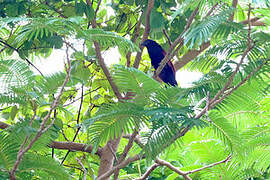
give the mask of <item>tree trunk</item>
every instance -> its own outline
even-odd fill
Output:
[[[121,138],[117,138],[119,139],[110,140],[103,148],[101,157],[100,161],[100,165],[98,173],[98,177],[102,176],[103,174],[112,169],[116,154],[117,149]],[[111,178],[107,178],[104,180],[108,180]]]

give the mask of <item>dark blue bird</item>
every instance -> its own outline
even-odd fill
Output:
[[[155,70],[158,68],[160,63],[164,57],[165,57],[166,53],[160,45],[154,41],[149,39],[146,39],[141,45],[146,47],[148,51],[149,56],[151,60],[151,63]],[[176,72],[174,67],[171,61],[169,60],[159,75],[158,75],[160,79],[164,82],[173,86],[177,86],[178,85],[176,80],[175,78],[175,74]]]

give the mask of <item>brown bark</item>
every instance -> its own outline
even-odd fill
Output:
[[[7,129],[5,128],[9,127],[9,125],[5,123],[1,122],[0,123],[0,129]]]
[[[201,45],[199,50],[193,50],[195,49],[190,50],[184,55],[182,57],[180,60],[181,61],[176,61],[174,64],[176,71],[180,69],[186,65],[188,63],[194,59],[201,53],[210,46],[210,42],[206,42]],[[209,16],[217,6],[219,4],[215,4],[217,5],[213,6],[207,14],[207,16]],[[237,4],[238,4],[238,0],[234,0],[232,3],[232,7],[236,8]],[[234,16],[234,11],[233,13],[230,17],[229,20],[232,21]],[[244,24],[245,24],[245,21],[241,22]],[[256,21],[255,19],[254,22]]]
[[[236,9],[238,2],[238,0],[233,0],[232,5],[232,7]],[[233,21],[234,16],[235,12],[234,10],[231,16],[230,15],[229,21]]]
[[[53,141],[49,146],[50,148],[66,150],[74,151],[78,151],[91,153],[93,149],[94,148],[90,145],[80,143],[70,142],[63,142]],[[96,153],[95,154],[99,156],[103,155],[102,154],[102,149],[100,148],[98,148]]]
[[[150,20],[151,12],[153,8],[154,4],[154,0],[149,0],[148,3],[148,7],[146,13],[145,24],[145,28],[143,36],[141,43],[145,41],[148,37],[150,32]],[[140,52],[138,52],[135,58],[135,60],[133,66],[134,68],[138,68],[140,63],[142,53],[143,49],[143,46],[140,45]]]
[[[176,61],[174,64],[176,71],[180,69],[186,65],[188,63],[195,58],[202,52],[210,46],[210,42],[206,42],[201,45],[199,50],[195,50],[193,49],[188,51],[180,60],[181,61]]]
[[[119,139],[110,140],[103,148],[102,154],[100,162],[100,165],[98,173],[98,177],[102,176],[103,175],[107,172],[111,170],[113,167],[113,163],[115,159],[115,155],[114,153],[116,152],[121,138],[117,138]],[[110,179],[107,177],[103,179],[106,180]]]
[[[48,147],[56,149],[67,150],[74,151],[78,151],[91,153],[93,148],[91,145],[84,144],[80,143],[70,142],[56,141],[52,141],[50,145],[48,145]],[[9,127],[10,125],[3,122],[0,122],[0,129],[5,129]],[[102,154],[102,149],[100,148],[98,148],[96,153],[95,154],[99,156],[103,155]]]

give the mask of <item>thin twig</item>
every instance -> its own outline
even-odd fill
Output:
[[[147,179],[152,172],[153,171],[158,167],[161,165],[157,163],[155,163],[150,167],[148,169],[141,177],[136,179],[137,180],[143,180]]]
[[[160,159],[156,159],[155,162],[160,165],[168,167],[170,169],[178,174],[183,176],[186,180],[193,180],[186,174],[187,173],[183,171],[178,169],[178,168],[174,166],[170,163],[166,161]]]
[[[208,121],[211,122],[211,121],[208,115],[209,108],[210,100],[210,93],[208,90],[207,94],[206,103],[206,113],[205,113]]]
[[[214,166],[216,166],[220,164],[225,163],[231,160],[231,153],[230,155],[223,160],[222,160],[218,162],[216,162],[206,166],[193,170],[185,172],[185,174],[188,174],[186,175],[190,174],[200,171],[204,170],[205,169],[210,168]]]
[[[67,104],[63,105],[63,107],[69,106],[70,105],[81,99],[83,97],[77,97],[79,98],[75,99],[71,102]],[[102,86],[98,87],[95,89],[91,91],[84,94],[84,98],[86,95],[92,94],[91,93],[96,91],[101,88],[101,87]]]
[[[148,0],[148,4],[146,13],[145,22],[145,28],[143,36],[140,44],[145,41],[148,37],[150,32],[150,20],[151,12],[153,8],[154,4],[154,0]],[[135,60],[133,66],[134,68],[138,68],[140,63],[143,47],[143,46],[140,45],[140,50],[136,55]]]
[[[141,159],[145,157],[146,156],[136,155],[132,157],[130,157],[118,165],[114,167],[105,173],[101,176],[96,179],[99,180],[103,180],[109,177],[118,169],[120,169],[127,166],[130,163]]]
[[[63,38],[63,42],[69,47],[73,50],[75,51],[73,52],[78,52],[74,46],[70,43],[64,39]]]
[[[53,6],[50,5],[48,0],[46,0],[45,3],[46,5],[60,15],[60,17],[67,19],[66,18],[68,17],[66,16],[59,10]]]
[[[86,180],[87,175],[87,171],[85,167],[79,158],[76,157],[77,162],[79,163],[83,170],[84,174],[83,180]]]
[[[96,16],[101,4],[102,0],[99,0],[98,3],[97,7],[95,11],[95,16]]]
[[[128,144],[126,145],[123,151],[123,152],[119,158],[116,165],[120,164],[126,157],[128,153],[132,147],[133,145],[133,143],[137,135],[138,135],[138,131],[136,130],[134,130],[133,134],[130,136]],[[119,171],[120,170],[116,170],[114,174],[114,179],[116,180],[118,179]]]
[[[77,117],[76,122],[78,127],[74,136],[72,142],[75,142],[77,136],[81,128],[79,125],[80,116],[82,108],[83,101],[84,95],[84,88],[83,90],[84,85],[82,85],[81,90],[81,99],[80,103]],[[70,152],[70,150],[69,150],[64,157],[60,165],[62,165],[69,154]]]
[[[18,167],[21,162],[24,155],[33,145],[40,137],[43,134],[54,124],[55,119],[53,119],[51,123],[46,127],[46,124],[49,119],[51,114],[58,105],[61,97],[64,91],[64,88],[68,82],[70,77],[71,67],[71,63],[69,59],[69,57],[67,57],[68,65],[66,68],[66,70],[67,74],[62,86],[61,87],[58,95],[52,103],[50,107],[49,111],[45,117],[44,118],[36,135],[35,136],[25,148],[22,147],[19,151],[17,157],[17,158],[11,171],[10,172],[10,179],[12,180],[16,180],[15,173]]]
[[[167,39],[168,42],[171,47],[172,43],[171,39],[168,34],[166,30],[167,29],[163,29],[163,33]]]
[[[76,169],[82,171],[84,171],[82,169],[77,167],[65,164],[63,166]]]
[[[115,83],[114,83],[110,73],[107,67],[101,54],[101,50],[98,42],[96,41],[94,41],[95,50],[96,52],[99,64],[101,67],[104,73],[112,88],[115,95],[118,99],[119,100],[123,99],[122,98],[122,96],[119,91],[118,88]],[[94,28],[98,27],[97,26],[95,19],[92,22],[92,27]]]
[[[118,159],[115,152],[112,147],[110,143],[109,142],[108,146],[111,153],[114,157],[115,160],[118,161]]]
[[[20,50],[12,46],[6,42],[1,39],[0,38],[0,43],[1,43],[10,48],[17,52],[19,54],[21,53],[19,52]],[[24,60],[25,59],[27,63],[33,67],[43,76],[44,76],[42,72],[27,58],[25,56]]]
[[[141,15],[137,23],[133,33],[134,34],[132,38],[132,42],[135,43],[136,43],[137,40],[140,34],[140,28],[142,21],[142,15]],[[130,66],[131,60],[130,62],[131,56],[131,52],[128,52],[126,56],[127,62],[127,67],[131,67]]]
[[[235,9],[229,19],[229,21],[233,21],[234,16],[238,2],[238,0],[233,0],[232,5],[233,8]]]
[[[200,2],[189,18],[186,25],[185,26],[183,31],[178,37],[172,44],[169,49],[166,55],[160,63],[159,67],[158,68],[155,75],[158,76],[162,70],[165,66],[168,61],[173,58],[177,51],[175,51],[173,50],[177,47],[178,51],[183,45],[183,41],[184,41],[183,37],[184,33],[188,30],[192,23],[199,10]]]

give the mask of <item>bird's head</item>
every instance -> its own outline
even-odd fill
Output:
[[[142,43],[140,44],[143,46],[147,47],[148,48],[160,46],[159,44],[152,40],[148,39],[146,40]]]

